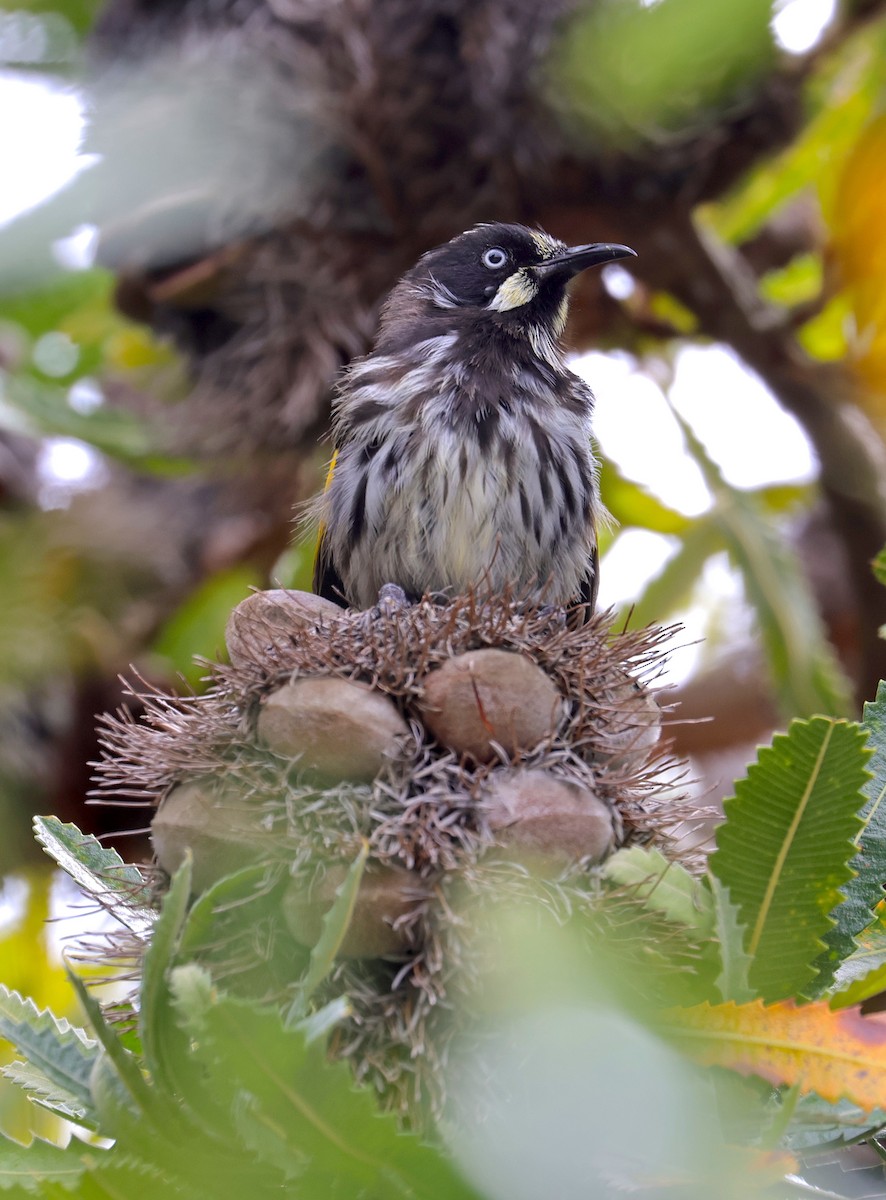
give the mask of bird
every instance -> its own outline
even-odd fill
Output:
[[[378,333],[369,353],[346,367],[333,400],[333,454],[323,492],[311,509],[319,529],[313,584],[315,593],[347,608],[370,609],[386,587],[411,604],[428,595],[438,600],[468,592],[507,593],[525,602],[583,612],[585,621],[595,607],[599,579],[597,529],[606,514],[601,502],[591,427],[594,398],[588,385],[567,368],[562,337],[567,322],[569,281],[585,269],[636,255],[630,247],[605,242],[570,246],[542,231],[517,224],[485,222],[426,252],[394,287],[382,307]]]

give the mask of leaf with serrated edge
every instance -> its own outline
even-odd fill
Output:
[[[97,1043],[88,1037],[85,1030],[73,1026],[65,1019],[56,1017],[47,1010],[39,1011],[33,1002],[0,985],[0,1036],[11,1042],[33,1068],[39,1071],[64,1094],[73,1096],[85,1115],[94,1115],[90,1087],[90,1076],[98,1051]]]
[[[64,1149],[40,1139],[34,1139],[29,1146],[24,1146],[0,1133],[0,1194],[9,1189],[19,1188],[37,1195],[45,1194],[42,1185],[59,1185],[67,1191],[75,1186],[84,1174],[86,1146],[74,1140]]]
[[[841,889],[844,900],[833,910],[834,928],[824,937],[828,950],[821,963],[824,984],[829,981],[835,966],[856,951],[856,937],[874,921],[876,905],[883,899],[883,886],[886,881],[886,684],[880,682],[876,700],[865,704],[862,728],[868,733],[868,742],[872,755],[867,765],[872,774],[863,789],[866,800],[860,814],[864,824],[855,839],[857,852],[850,864],[854,874]]]
[[[48,1077],[43,1071],[29,1063],[16,1061],[0,1068],[0,1074],[28,1093],[28,1098],[36,1104],[66,1119],[77,1122],[87,1128],[97,1129],[97,1121],[94,1114],[82,1103],[82,1097],[60,1086]]]
[[[748,982],[751,959],[744,948],[744,938],[747,932],[738,919],[738,909],[730,900],[728,889],[714,876],[708,876],[714,907],[714,920],[721,965],[721,971],[715,982],[717,988],[723,1001],[746,1002],[754,998],[754,994]]]
[[[825,1001],[798,1006],[788,1001],[767,1006],[759,1000],[746,1004],[701,1005],[685,1010],[671,1010],[666,1016],[668,1034],[694,1058],[707,1065],[724,1066],[741,1073],[760,1076],[776,1086],[797,1086],[802,1093],[813,1092],[833,1103],[844,1097],[868,1113],[886,1108],[886,1024],[873,1017],[863,1017],[857,1008],[833,1012]]]
[[[101,901],[114,895],[114,916],[135,933],[147,933],[153,925],[153,914],[147,910],[150,894],[147,884],[137,867],[125,863],[115,851],[104,847],[92,835],[85,835],[73,824],[65,824],[54,817],[36,816],[33,821],[36,838],[46,852],[79,887]]]
[[[886,913],[881,909],[877,923],[860,933],[855,951],[840,963],[829,991],[829,1000],[833,1008],[841,1008],[861,1002],[886,989]]]
[[[606,878],[621,887],[630,890],[646,907],[662,914],[669,920],[705,934],[713,930],[713,907],[710,893],[683,866],[668,859],[657,849],[636,846],[620,850],[606,861],[603,868]]]
[[[799,1097],[784,1137],[784,1143],[789,1149],[808,1151],[814,1149],[836,1148],[868,1139],[886,1124],[886,1111],[878,1110],[867,1113],[844,1099],[832,1104],[813,1093]]]
[[[716,831],[717,850],[709,861],[712,874],[726,887],[748,932],[747,950],[753,960],[748,979],[756,994],[769,1002],[801,994],[816,976],[815,963],[824,948],[822,938],[832,925],[830,913],[841,898],[839,887],[850,877],[849,863],[860,824],[861,789],[868,777],[865,767],[868,754],[862,729],[854,724],[817,716],[808,721],[793,721],[787,734],[776,735],[770,747],[764,747],[725,805],[726,820]]]

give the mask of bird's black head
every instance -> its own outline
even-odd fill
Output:
[[[427,319],[464,316],[471,320],[492,322],[534,336],[557,338],[564,330],[567,308],[566,287],[570,279],[588,267],[635,255],[627,246],[599,243],[571,247],[543,232],[514,224],[483,224],[426,253],[393,290],[385,309],[384,323],[389,329],[403,322],[419,320],[423,326]]]

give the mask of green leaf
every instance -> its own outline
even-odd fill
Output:
[[[156,1086],[174,1096],[176,1089],[175,1057],[186,1053],[187,1046],[170,1014],[169,974],[187,915],[191,885],[191,854],[187,853],[184,861],[171,880],[143,962],[140,996],[139,1029],[146,1064]],[[166,1040],[170,1032],[173,1036],[171,1047]]]
[[[689,425],[672,406],[672,412],[682,430],[689,452],[698,464],[716,501],[712,514],[743,577],[748,599],[755,611],[783,713],[788,716],[824,713],[843,716],[852,710],[850,689],[829,643],[813,595],[794,554],[753,495],[730,486]]]
[[[702,936],[712,933],[714,926],[714,911],[710,892],[680,864],[669,860],[657,849],[634,846],[619,851],[607,860],[603,869],[605,877],[622,888],[633,891],[646,907],[662,914],[669,920],[695,930]]]
[[[744,1003],[754,998],[754,993],[749,984],[749,973],[752,959],[743,946],[747,930],[739,921],[738,908],[731,901],[728,890],[715,876],[709,874],[708,879],[713,899],[715,929],[721,966],[721,971],[715,982],[721,998],[725,1002]]]
[[[355,1088],[347,1065],[328,1062],[321,1043],[309,1043],[301,1032],[286,1028],[277,1012],[219,995],[198,1018],[192,1052],[214,1094],[236,1112],[238,1127],[257,1155],[267,1154],[276,1168],[302,1177],[302,1195],[321,1194],[307,1185],[312,1176],[368,1188],[373,1195],[420,1197],[424,1200],[466,1200],[474,1195],[440,1153],[399,1132],[394,1116],[380,1115],[372,1092]]]
[[[665,564],[659,573],[649,582],[641,595],[630,607],[631,623],[634,627],[641,628],[650,623],[663,620],[685,603],[706,562],[711,555],[723,549],[724,539],[718,524],[708,516],[696,520],[684,533],[677,551]]]
[[[634,526],[664,534],[681,534],[692,526],[693,519],[669,507],[640,484],[625,477],[610,460],[603,460],[600,471],[601,492],[607,509],[621,527]]]
[[[216,659],[223,653],[225,628],[232,609],[249,594],[251,588],[261,585],[261,577],[254,568],[238,566],[212,576],[193,591],[162,629],[153,647],[154,651],[169,660],[170,666],[194,687],[206,674],[206,663],[195,658]]]
[[[750,237],[783,205],[807,188],[814,188],[821,183],[824,163],[830,176],[836,174],[834,165],[855,142],[878,101],[882,84],[882,48],[872,39],[866,47],[855,46],[834,75],[821,89],[817,110],[798,139],[774,162],[768,158],[741,179],[741,183],[727,199],[704,207],[704,219],[725,241],[740,242]]]
[[[886,684],[880,682],[875,701],[865,703],[862,728],[867,734],[872,755],[867,765],[872,774],[863,787],[865,802],[859,815],[864,823],[855,840],[857,852],[850,864],[854,874],[842,888],[843,899],[831,915],[835,923],[825,938],[827,952],[820,963],[825,983],[833,973],[835,966],[856,951],[856,936],[874,921],[876,907],[884,897],[883,889],[886,882]]]
[[[65,1019],[56,1017],[47,1010],[39,1011],[33,1002],[0,984],[0,1035],[13,1044],[19,1053],[25,1057],[29,1066],[38,1072],[48,1082],[47,1094],[59,1094],[69,1098],[88,1122],[95,1117],[90,1088],[90,1077],[98,1052],[97,1043],[88,1037],[85,1030],[73,1026]]]
[[[840,963],[834,975],[831,994],[828,998],[832,1008],[837,1009],[859,1004],[886,990],[886,929],[881,922],[873,929],[867,931],[861,936],[859,948]]]
[[[287,1018],[287,1024],[305,1016],[310,998],[332,969],[341,946],[352,920],[362,879],[369,853],[369,843],[364,839],[360,852],[349,868],[344,880],[336,892],[335,900],[323,918],[321,935],[311,952],[307,970],[299,983],[297,993]]]
[[[881,1111],[867,1112],[846,1100],[830,1103],[813,1092],[798,1098],[784,1141],[786,1148],[795,1151],[808,1151],[816,1149],[835,1148],[868,1139],[886,1124],[886,1113]]]
[[[833,924],[830,914],[841,898],[839,889],[851,876],[850,863],[859,826],[868,754],[862,729],[854,724],[818,717],[793,721],[787,734],[776,735],[771,746],[763,748],[725,805],[726,820],[716,831],[717,850],[710,860],[710,871],[727,889],[748,932],[747,950],[753,960],[748,978],[757,995],[769,1002],[803,993],[815,976],[814,964],[825,946],[822,940]]]
[[[764,298],[774,303],[790,308],[812,300],[820,294],[823,284],[823,267],[821,255],[809,253],[796,256],[786,266],[766,273],[760,281],[760,290]]]
[[[871,564],[873,573],[880,584],[886,587],[886,548],[883,548],[876,556]]]
[[[696,129],[700,121],[707,123],[720,106],[727,104],[769,64],[772,51],[768,0],[721,0],[714,6],[703,0],[665,0],[653,6],[621,1],[579,7],[562,40],[554,77],[562,90],[560,103],[570,108],[573,123],[583,122],[591,136],[622,148],[633,141],[658,141],[669,131]]]
[[[137,1059],[125,1048],[117,1035],[105,1022],[100,1006],[81,979],[68,969],[68,977],[86,1014],[98,1040],[106,1053],[108,1069],[112,1071],[135,1110],[153,1124],[161,1116],[161,1110],[142,1073]]]
[[[77,1185],[84,1172],[86,1147],[74,1139],[65,1150],[50,1143],[36,1139],[28,1146],[23,1146],[0,1133],[0,1194],[14,1188],[19,1189],[26,1194],[47,1195],[43,1185],[57,1185],[64,1189],[64,1194]]]
[[[91,1104],[87,1107],[82,1095],[58,1085],[45,1073],[31,1064],[17,1061],[0,1068],[2,1075],[27,1092],[30,1100],[58,1116],[76,1123],[96,1131],[98,1123]]]
[[[154,916],[148,909],[151,897],[150,888],[138,868],[124,862],[116,851],[102,846],[95,837],[83,834],[73,823],[65,824],[55,817],[35,816],[33,823],[37,841],[57,864],[82,890],[102,900],[113,897],[115,917],[135,933],[147,933],[153,925]]]
[[[4,383],[3,401],[0,405],[0,428],[10,429],[14,432],[28,432],[32,435],[64,436],[84,441],[110,456],[143,469],[150,469],[162,474],[179,474],[190,467],[186,460],[163,456],[154,433],[134,415],[121,409],[101,407],[90,413],[79,413],[68,404],[67,389],[48,383],[20,376],[7,378]]]

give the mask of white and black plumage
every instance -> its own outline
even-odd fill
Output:
[[[328,598],[364,609],[375,603],[382,585],[397,584],[413,599],[427,593],[453,595],[474,588],[504,590],[553,605],[593,605],[598,583],[596,529],[602,512],[591,440],[592,392],[566,365],[560,340],[566,322],[568,281],[584,268],[634,254],[628,247],[604,244],[569,247],[544,233],[516,225],[482,225],[425,254],[394,288],[385,305],[373,352],[348,367],[335,403],[335,454],[326,489],[317,506],[321,529],[314,589]]]

